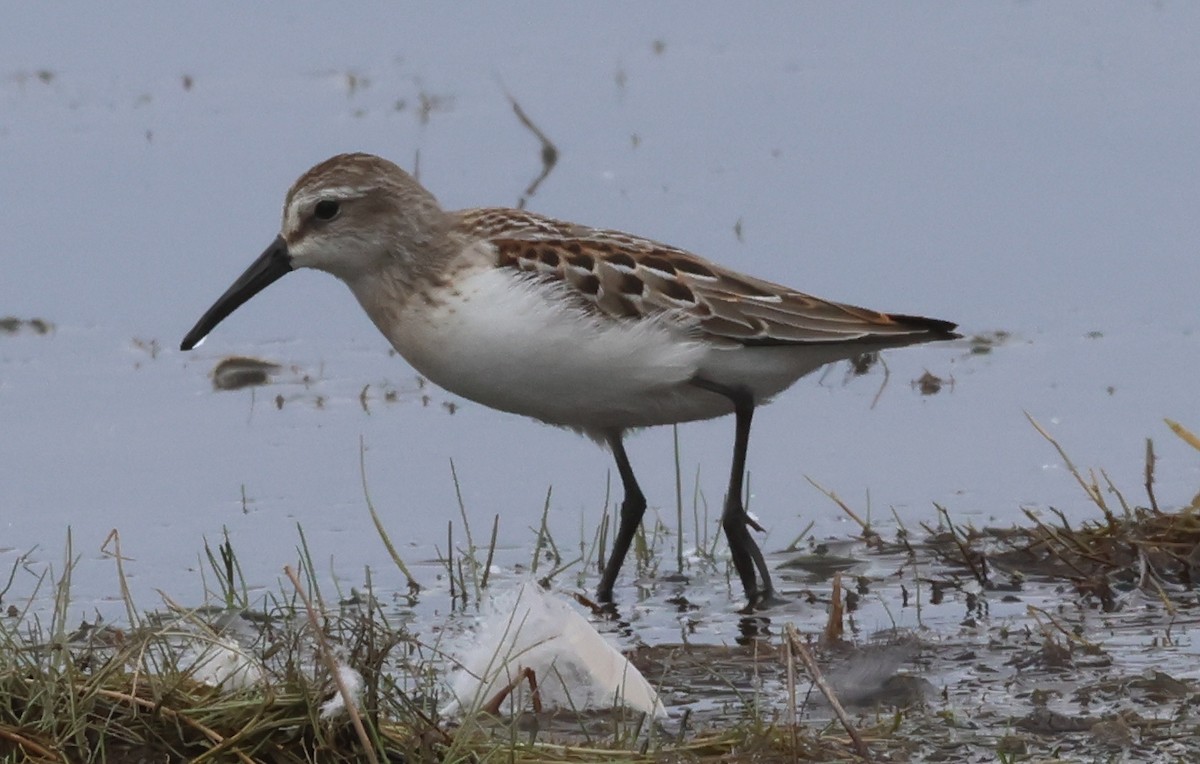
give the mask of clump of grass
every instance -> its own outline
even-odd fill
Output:
[[[1200,559],[1193,551],[1200,547],[1200,495],[1174,512],[1161,509],[1154,491],[1156,457],[1152,441],[1147,440],[1144,473],[1145,505],[1132,503],[1104,470],[1082,472],[1059,443],[1030,416],[1029,422],[1056,450],[1068,470],[1098,513],[1098,518],[1073,525],[1062,510],[1048,509],[1056,521],[1048,522],[1027,507],[1022,510],[1031,523],[1029,527],[983,530],[954,526],[944,508],[938,508],[949,530],[931,538],[933,547],[945,560],[968,569],[982,587],[996,588],[995,572],[1019,576],[1033,574],[1073,581],[1079,593],[1098,598],[1104,610],[1119,608],[1120,592],[1141,589],[1155,594],[1170,608],[1165,587],[1191,587],[1200,581]],[[1180,425],[1167,421],[1182,439],[1200,450],[1200,440]]]
[[[22,755],[45,762],[169,760],[174,761],[376,761],[411,757],[435,728],[411,687],[426,681],[412,667],[413,650],[395,650],[411,639],[392,624],[373,598],[333,609],[323,606],[319,591],[293,580],[294,587],[267,598],[259,610],[226,607],[234,588],[223,583],[221,606],[188,610],[169,602],[166,612],[140,614],[122,584],[130,625],[85,624],[72,632],[67,626],[74,559],[68,542],[67,562],[55,585],[55,608],[47,625],[34,615],[20,613],[0,621],[0,755]],[[325,652],[363,677],[361,709],[350,713],[366,733],[358,736],[348,718],[321,712],[335,691],[337,673],[315,657]],[[224,582],[238,567],[227,538],[218,557],[209,551],[216,576]],[[318,603],[310,620],[301,617],[300,602]],[[309,558],[301,566],[308,580],[314,580]]]
[[[848,742],[762,721],[753,703],[718,730],[696,731],[683,719],[673,731],[627,711],[583,714],[565,723],[554,714],[521,714],[507,719],[481,715],[452,722],[439,717],[441,652],[396,625],[373,595],[369,572],[365,586],[331,605],[324,595],[302,532],[297,571],[289,570],[279,589],[252,603],[233,544],[227,533],[216,545],[205,544],[205,585],[210,605],[189,609],[167,600],[165,610],[146,613],[136,607],[124,582],[119,534],[109,539],[129,623],[121,626],[97,622],[70,629],[71,583],[76,559],[69,540],[62,573],[45,579],[56,595],[47,623],[29,606],[0,620],[0,759],[52,762],[218,761],[290,763],[295,762],[472,761],[496,758],[527,762],[658,761],[664,756],[714,762],[736,755],[833,760],[847,757]],[[350,696],[347,712],[330,714],[330,701]],[[349,668],[361,679],[361,689],[346,687],[342,675]]]

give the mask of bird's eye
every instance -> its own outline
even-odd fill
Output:
[[[316,220],[323,221],[329,221],[336,217],[340,211],[340,206],[338,202],[330,200],[321,200],[315,206],[313,210],[313,215]]]

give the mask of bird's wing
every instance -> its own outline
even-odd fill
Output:
[[[953,323],[923,317],[889,314],[826,300],[721,267],[687,251],[617,231],[588,228],[518,210],[488,209],[463,212],[461,224],[496,248],[497,265],[558,280],[602,314],[615,319],[644,317],[666,311],[714,339],[750,345],[779,345],[859,342],[884,344],[954,338]]]

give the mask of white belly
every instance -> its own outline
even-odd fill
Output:
[[[443,295],[433,306],[417,298],[387,326],[380,327],[400,354],[418,371],[443,388],[490,407],[532,417],[554,424],[587,430],[617,429],[661,423],[679,415],[677,402],[669,412],[660,409],[675,399],[695,374],[707,349],[705,343],[688,340],[680,330],[665,321],[636,322],[595,319],[566,299],[560,287],[504,271],[485,269],[470,274],[458,287],[458,296]]]
[[[605,432],[716,417],[733,411],[730,400],[688,383],[698,374],[721,384],[749,387],[762,403],[803,375],[834,358],[812,348],[731,348],[715,346],[693,336],[668,318],[638,321],[594,317],[566,298],[561,286],[503,270],[483,269],[465,274],[455,294],[439,294],[436,300],[411,299],[401,312],[379,310],[379,293],[364,293],[351,283],[352,290],[399,353],[419,372],[444,389],[487,406],[575,429],[601,439]]]

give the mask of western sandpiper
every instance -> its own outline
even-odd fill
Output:
[[[516,209],[485,208],[448,212],[410,174],[383,158],[357,153],[336,156],[313,167],[296,181],[285,198],[281,233],[202,317],[181,342],[188,351],[241,304],[291,270],[306,267],[327,271],[345,282],[383,335],[418,372],[447,390],[487,406],[574,430],[610,447],[624,488],[618,531],[598,587],[599,599],[611,602],[614,583],[647,505],[622,443],[626,433],[641,428],[735,414],[734,451],[721,522],[750,608],[775,599],[768,567],[749,529],[761,530],[744,509],[741,493],[753,410],[820,366],[875,350],[957,337],[952,323],[931,318],[883,313],[825,300],[727,269],[686,251],[626,233],[574,224]]]

